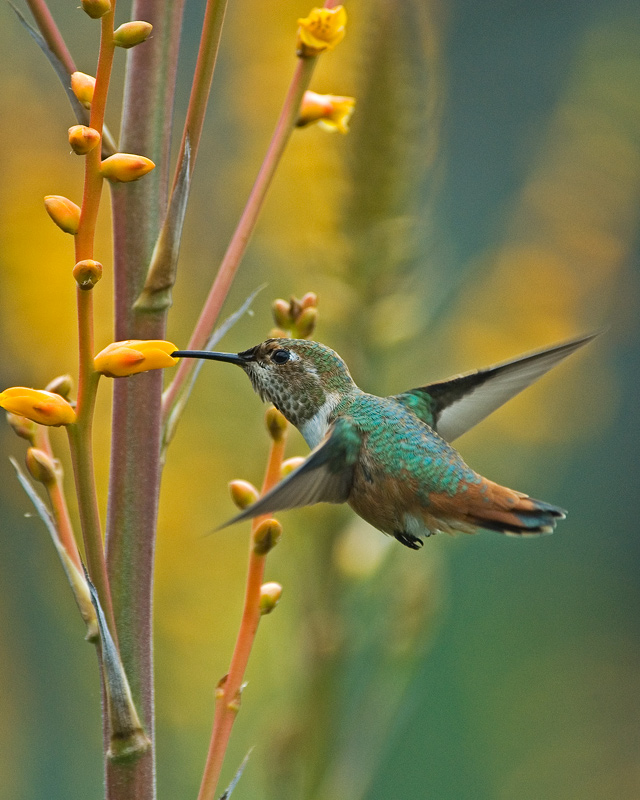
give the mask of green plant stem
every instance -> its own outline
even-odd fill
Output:
[[[106,783],[108,800],[152,800],[156,797],[152,625],[152,603],[157,510],[160,479],[160,408],[163,377],[160,370],[114,381],[111,455],[106,539],[108,572],[113,595],[121,656],[136,706],[153,747],[132,765],[107,761]],[[140,181],[112,186],[115,339],[164,338],[166,310],[159,313],[137,313],[132,306],[141,289],[161,223],[166,212],[172,114],[183,5],[183,0],[138,0],[133,4],[132,18],[145,20],[153,24],[153,37],[128,51],[121,133],[121,150],[151,157],[157,167]]]
[[[99,376],[95,372],[85,386],[85,405],[86,413],[73,424],[67,427],[77,495],[80,520],[83,533],[88,570],[99,596],[110,630],[115,631],[114,617],[103,546],[99,513],[94,481],[93,456],[91,444],[93,409]]]
[[[77,288],[79,360],[77,420],[68,430],[81,523],[89,573],[98,593],[112,635],[117,642],[112,602],[109,587],[95,484],[92,445],[92,421],[99,376],[93,370],[93,299],[91,291],[83,291]],[[93,258],[96,221],[99,208],[103,180],[100,171],[100,148],[95,148],[85,157],[85,177],[82,207],[78,232],[75,238],[75,261]],[[101,133],[103,124],[113,58],[113,18],[115,2],[111,4],[113,9],[101,19],[101,38],[95,89],[91,111],[91,126]]]
[[[43,0],[26,0],[29,8],[35,20],[37,26],[50,49],[60,60],[70,74],[76,71],[75,63],[53,18],[45,1]]]
[[[303,95],[309,84],[317,58],[299,59],[283,105],[281,113],[265,157],[241,217],[226,251],[188,345],[188,349],[201,349],[213,331],[216,321],[246,249],[272,180],[295,125]],[[191,359],[183,359],[177,369],[177,373],[163,396],[163,423],[167,420],[180,394],[182,387],[195,367]]]
[[[247,578],[242,618],[228,673],[217,687],[213,727],[209,750],[199,794],[197,800],[213,800],[233,725],[239,711],[242,687],[244,677],[260,620],[260,594],[266,562],[266,554],[257,554],[254,549],[253,535],[257,528],[268,515],[256,518],[252,523]],[[286,433],[280,439],[272,442],[265,477],[262,488],[262,495],[278,482],[286,443]]]

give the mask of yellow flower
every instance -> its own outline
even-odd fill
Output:
[[[155,168],[154,162],[144,156],[126,153],[116,153],[101,162],[100,169],[102,176],[113,182],[131,182],[139,179]]]
[[[24,387],[11,387],[0,393],[0,406],[11,413],[20,415],[39,424],[50,426],[68,425],[76,421],[76,413],[70,404],[59,395],[51,392]]]
[[[74,94],[81,104],[86,108],[90,108],[95,88],[95,77],[81,72],[77,71],[71,74],[71,88]]]
[[[321,8],[313,8],[307,17],[298,20],[297,43],[297,55],[304,58],[314,57],[327,50],[333,49],[344,38],[347,17],[346,12],[342,6],[337,6],[333,9]]]
[[[127,49],[137,45],[145,41],[150,35],[152,31],[152,25],[145,21],[131,21],[121,25],[114,32],[114,45]]]
[[[60,229],[67,233],[74,235],[78,232],[80,223],[81,209],[75,203],[63,196],[49,195],[44,198],[45,208],[50,217]]]
[[[94,366],[95,370],[109,377],[124,377],[154,369],[169,367],[178,364],[178,359],[169,355],[177,349],[175,345],[170,342],[161,340],[127,340],[110,344],[94,357]]]
[[[302,127],[318,122],[321,126],[329,130],[336,130],[344,134],[348,133],[348,124],[355,105],[355,99],[351,97],[318,94],[311,91],[305,91],[296,125]]]
[[[83,155],[91,151],[100,142],[100,133],[96,130],[90,127],[82,125],[75,125],[68,129],[69,144],[74,152],[79,155]]]

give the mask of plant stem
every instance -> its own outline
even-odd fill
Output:
[[[160,474],[160,414],[162,375],[160,370],[114,382],[111,454],[106,543],[108,572],[113,594],[122,660],[134,699],[152,748],[133,765],[107,761],[107,797],[111,800],[152,800],[156,797],[152,613],[155,542]],[[140,291],[166,209],[172,115],[184,0],[135,0],[131,16],[153,24],[153,37],[128,51],[121,133],[121,150],[149,156],[157,167],[140,181],[112,186],[115,339],[164,338],[166,310],[159,313],[137,313],[132,306]]]
[[[77,421],[68,430],[82,529],[89,573],[98,593],[112,635],[117,642],[111,595],[109,588],[95,484],[92,445],[92,425],[95,400],[99,377],[93,369],[93,292],[77,288],[79,358]],[[78,232],[75,238],[75,261],[93,258],[95,231],[103,181],[100,171],[100,148],[96,147],[85,157],[85,177],[82,207]],[[95,88],[91,111],[91,126],[101,133],[103,124],[114,50],[113,37],[113,19],[115,3],[113,1],[111,11],[102,18],[101,37]]]
[[[268,149],[244,210],[230,242],[188,345],[188,349],[202,349],[213,329],[245,251],[275,172],[294,128],[302,97],[308,87],[317,58],[299,59],[283,105],[282,110]],[[180,394],[181,389],[195,366],[190,359],[183,359],[179,365],[175,377],[163,396],[163,423],[167,420]]]
[[[219,684],[217,690],[212,735],[198,800],[213,800],[233,725],[240,707],[242,684],[260,619],[260,592],[263,581],[266,559],[266,554],[260,555],[255,552],[253,534],[262,521],[269,515],[264,515],[253,520],[251,531],[248,570],[242,618],[228,674]],[[262,488],[262,495],[278,482],[286,443],[286,433],[277,441],[272,441],[265,477]]]

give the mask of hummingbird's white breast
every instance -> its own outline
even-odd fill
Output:
[[[336,407],[340,399],[340,394],[336,392],[327,395],[326,400],[318,410],[315,415],[300,425],[299,429],[308,445],[312,449],[316,447],[322,440],[326,434],[329,426],[329,418]]]

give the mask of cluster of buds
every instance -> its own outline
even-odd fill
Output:
[[[355,106],[355,101],[354,97],[318,94],[312,91],[306,91],[303,97],[296,125],[302,127],[317,123],[326,130],[339,132],[345,134],[349,131],[348,125]]]
[[[343,6],[337,6],[331,9],[323,8],[313,8],[307,17],[298,19],[297,42],[297,55],[302,58],[309,58],[317,56],[326,51],[334,49],[345,37],[347,16]]]
[[[125,377],[155,369],[175,366],[179,361],[170,354],[177,350],[176,346],[170,342],[162,340],[125,340],[110,344],[93,358],[94,370],[108,377]]]
[[[288,301],[281,299],[276,299],[272,305],[273,317],[278,327],[272,330],[270,335],[274,338],[285,338],[289,336],[293,338],[310,338],[314,332],[318,317],[317,306],[318,299],[315,293],[309,292],[300,299],[293,297]]]

